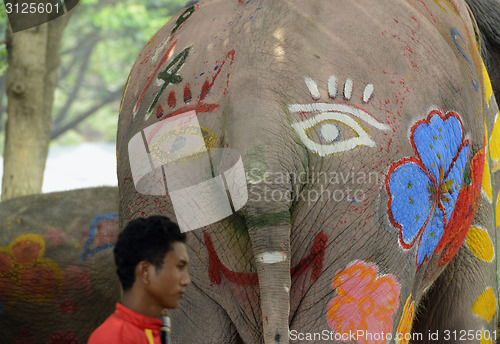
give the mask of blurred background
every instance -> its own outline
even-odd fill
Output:
[[[6,39],[0,44],[0,151],[2,155],[0,170],[2,174],[2,200],[27,194],[64,190],[99,185],[117,185],[116,172],[115,144],[119,109],[122,92],[133,63],[148,40],[177,12],[186,5],[186,0],[80,0],[79,4],[66,15],[35,28],[15,33],[11,33],[3,1],[0,10],[0,35]]]

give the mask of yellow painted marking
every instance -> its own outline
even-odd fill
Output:
[[[486,101],[488,108],[490,105],[490,99],[493,94],[493,92],[491,82],[487,70],[483,61],[481,59],[482,67],[482,71],[484,83],[485,95]]]
[[[472,306],[472,312],[487,322],[490,322],[493,318],[496,312],[497,302],[496,298],[495,298],[493,289],[489,286],[475,301]]]
[[[399,324],[398,323],[397,333],[402,334],[396,338],[396,344],[407,344],[410,339],[405,339],[405,335],[411,333],[412,322],[414,313],[414,304],[411,300],[412,294],[407,298]]]
[[[483,173],[482,188],[484,192],[488,198],[491,204],[493,198],[492,191],[491,183],[491,179],[489,163],[488,154],[485,154],[485,163]]]
[[[131,72],[130,72],[127,79],[126,83],[124,87],[124,92],[123,90],[122,97],[120,103],[119,110],[119,114],[121,114],[122,107],[125,94],[127,90],[131,74]]]
[[[500,164],[497,163],[500,158],[500,123],[499,116],[500,118],[500,113],[497,113],[494,123],[491,135],[489,139],[490,155],[493,163],[493,167],[492,171],[494,172],[500,169]],[[490,99],[492,99],[493,93],[492,87],[488,73],[484,64],[482,61],[482,70],[484,83],[485,97],[486,102],[488,107],[490,106]],[[485,130],[486,139],[488,137],[487,130]],[[486,122],[485,127],[486,129]]]
[[[492,262],[494,255],[494,250],[493,245],[490,238],[488,234],[484,229],[471,226],[467,235],[466,240],[467,245],[471,252],[479,259],[488,262]]]
[[[491,158],[494,162],[500,159],[500,122],[499,117],[500,114],[497,114],[495,120],[495,121],[490,139],[490,150]]]
[[[15,238],[8,246],[8,250],[10,251],[17,245],[22,242],[29,242],[37,244],[40,248],[35,259],[39,259],[43,257],[45,253],[45,242],[43,237],[37,234],[24,234]]]
[[[448,0],[445,0],[445,3],[448,7],[453,13],[458,14],[456,10]]]
[[[445,13],[446,13],[447,16],[448,14],[448,13],[445,8],[441,5],[441,0],[433,0],[438,7]]]
[[[154,341],[152,331],[151,329],[145,329],[145,331],[148,341],[149,344],[155,344]]]
[[[198,159],[201,155],[214,146],[216,142],[216,138],[213,132],[206,128],[193,125],[190,125],[179,128],[172,129],[159,134],[154,141],[149,144],[150,153],[158,161],[164,163],[178,163]],[[190,148],[194,148],[187,152],[185,150],[181,150],[178,152],[170,152],[166,151],[164,145],[180,135],[185,135],[187,134],[198,138],[198,143],[203,142],[196,147],[188,147]]]
[[[149,47],[150,47],[154,46],[158,32],[157,31],[147,44],[148,46]]]

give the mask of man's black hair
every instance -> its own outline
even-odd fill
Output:
[[[147,261],[151,263],[158,269],[162,267],[164,257],[167,252],[171,250],[174,242],[186,242],[186,234],[181,232],[178,226],[168,218],[164,216],[152,216],[145,218],[139,218],[129,222],[119,236],[113,252],[118,275],[124,291],[131,288],[135,280],[135,269],[138,263],[142,261]]]

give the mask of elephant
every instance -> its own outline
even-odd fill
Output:
[[[118,187],[100,187],[20,197],[1,202],[0,207],[0,306],[0,344],[43,344],[86,343],[90,334],[114,309],[114,304],[120,299],[120,289],[111,250],[118,237]]]
[[[135,218],[154,215],[168,215],[186,232],[192,282],[179,309],[172,311],[172,342],[177,343],[396,343],[491,343],[496,340],[498,293],[497,229],[500,219],[498,174],[500,153],[500,126],[494,92],[500,91],[500,3],[496,0],[362,0],[356,1],[202,0],[192,1],[155,34],[140,53],[129,74],[120,107],[117,146],[120,226]]]

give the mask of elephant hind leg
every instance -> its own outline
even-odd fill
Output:
[[[219,344],[244,344],[235,327],[225,310],[211,298],[207,295],[193,282],[188,288],[179,308],[172,312],[171,318],[172,322],[172,342],[175,344],[196,343]]]
[[[496,272],[494,262],[487,262],[477,259],[464,244],[447,267],[424,297],[418,308],[413,324],[413,333],[422,333],[422,340],[417,343],[476,343],[495,343],[498,337],[496,333],[498,317],[497,310],[497,295]]]

